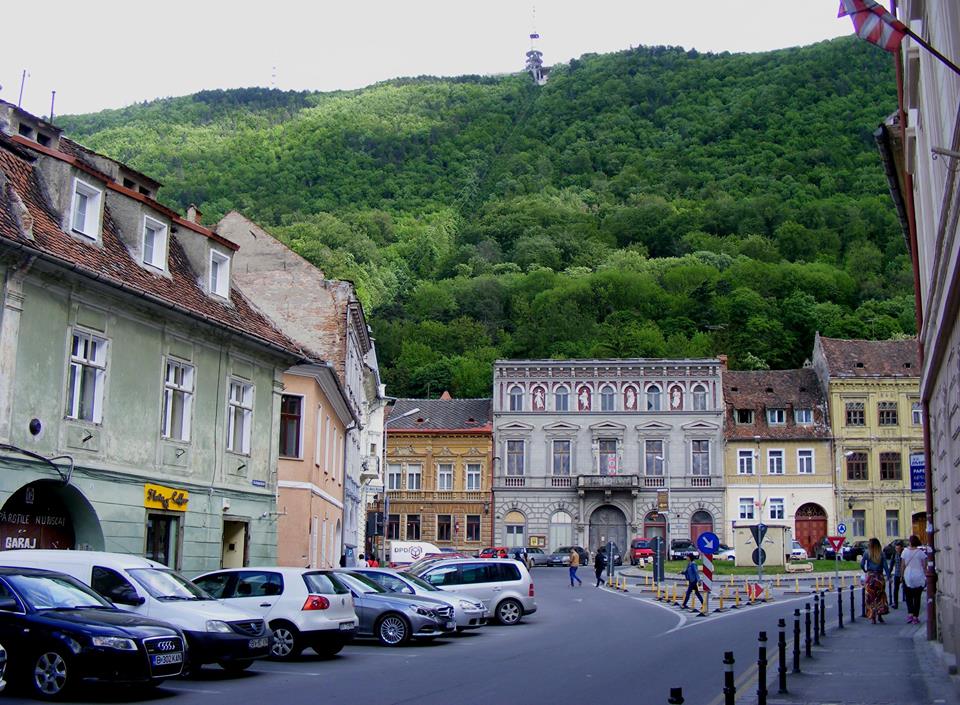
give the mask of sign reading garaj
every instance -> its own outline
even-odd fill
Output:
[[[189,501],[189,493],[188,491],[151,484],[144,484],[144,507],[149,508],[185,512]]]

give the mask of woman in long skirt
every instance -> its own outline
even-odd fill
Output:
[[[866,575],[865,580],[865,606],[866,614],[875,625],[878,621],[883,624],[883,615],[888,613],[889,609],[885,589],[885,583],[890,574],[890,563],[885,559],[880,542],[877,538],[871,538],[862,561],[862,567]]]

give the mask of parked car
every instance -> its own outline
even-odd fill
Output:
[[[685,559],[688,555],[693,557],[695,560],[699,558],[700,554],[694,543],[688,539],[672,539],[670,545],[670,551],[669,560],[680,560]]]
[[[458,631],[477,628],[487,623],[487,610],[484,604],[478,600],[446,592],[415,575],[391,569],[358,568],[353,571],[370,579],[389,592],[424,596],[445,602],[453,608]]]
[[[841,556],[843,560],[852,561],[859,561],[867,549],[867,541],[862,540],[851,543],[844,543],[841,550]]]
[[[368,578],[352,570],[340,569],[333,572],[334,578],[351,592],[359,622],[356,636],[371,636],[386,646],[401,646],[413,639],[425,640],[436,638],[455,631],[454,609],[444,602],[430,598],[399,593],[390,593]]]
[[[809,558],[806,550],[799,541],[793,539],[790,554],[790,560],[805,560]]]
[[[244,610],[258,614],[266,621],[273,633],[270,653],[272,657],[280,659],[294,658],[310,647],[319,655],[329,657],[339,653],[355,634],[358,620],[355,613],[352,594],[326,571],[288,567],[247,567],[209,572],[194,578],[193,582],[212,596]]]
[[[622,556],[619,548],[615,542],[612,546],[614,566],[621,566],[623,563]],[[609,563],[609,560],[606,555],[608,544],[604,544],[599,547],[598,548],[597,552],[603,555],[606,562]]]
[[[631,541],[630,548],[630,564],[636,566],[641,562],[645,562],[649,559],[653,559],[653,549],[649,539],[642,537],[636,537]]]
[[[153,683],[181,674],[185,659],[184,639],[179,630],[169,624],[119,609],[76,579],[61,573],[41,569],[6,567],[0,569],[0,640],[11,647],[5,666],[7,679],[23,682],[34,696],[44,699],[62,698],[81,681]]]
[[[529,567],[548,566],[552,565],[550,555],[545,552],[540,548],[536,547],[529,547],[525,549],[526,551],[527,559]]]
[[[589,564],[590,560],[589,552],[581,546],[565,546],[557,549],[555,554],[566,555],[568,560],[562,564],[567,565],[569,562],[569,555],[572,551],[576,551],[580,558],[580,562],[581,566],[586,566]]]
[[[468,595],[484,603],[488,610],[501,624],[510,625],[517,624],[523,616],[533,614],[537,609],[534,584],[529,572],[523,563],[509,559],[465,560],[461,559],[444,561],[423,568],[417,575],[433,585],[447,591]]]
[[[189,667],[198,667],[208,663],[216,663],[226,670],[233,672],[245,671],[255,659],[269,655],[272,635],[261,616],[216,600],[177,572],[160,563],[136,556],[106,552],[38,549],[34,550],[9,550],[0,552],[0,565],[54,569],[72,576],[109,600],[139,615],[162,620],[181,629],[188,643]]]
[[[5,648],[0,643],[0,693],[6,688],[6,680],[5,680],[7,661],[7,653]]]
[[[735,562],[736,557],[734,548],[727,546],[726,544],[720,543],[718,546],[718,551],[714,556],[714,560],[724,560],[732,562]]]
[[[568,566],[570,562],[570,551],[563,552],[559,549],[547,555],[550,561],[549,565],[554,566]]]
[[[503,546],[496,546],[492,547],[487,547],[481,550],[477,557],[481,558],[507,558],[510,548]]]
[[[836,553],[828,538],[824,536],[821,541],[817,545],[815,552],[815,558],[819,560],[834,560],[836,557]]]

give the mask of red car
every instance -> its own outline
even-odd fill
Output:
[[[631,565],[638,565],[641,561],[645,561],[653,558],[653,552],[650,540],[643,537],[636,537],[631,541],[630,548],[630,552],[629,556]]]
[[[489,547],[482,549],[478,555],[479,558],[509,558],[508,548],[504,546],[496,546],[494,547]]]

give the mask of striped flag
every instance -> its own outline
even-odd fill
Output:
[[[849,15],[853,21],[854,27],[859,37],[876,45],[887,51],[896,51],[906,33],[907,27],[887,10],[874,0],[841,0],[838,17]]]

